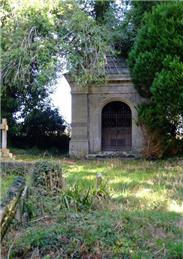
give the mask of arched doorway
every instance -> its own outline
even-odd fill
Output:
[[[130,107],[126,104],[122,102],[118,101],[114,101],[109,103],[105,105],[102,111],[102,150],[105,151],[127,151],[131,150],[132,136],[132,118],[131,111]]]

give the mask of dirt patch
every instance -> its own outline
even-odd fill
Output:
[[[180,221],[175,225],[182,230],[183,230],[183,216]]]

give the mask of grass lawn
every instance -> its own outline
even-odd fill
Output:
[[[28,202],[28,207],[32,217],[29,223],[8,234],[4,242],[4,251],[11,247],[11,258],[55,258],[172,258],[183,258],[183,160],[181,159],[151,162],[140,160],[125,160],[81,161],[55,158],[62,163],[66,185],[65,189],[60,195],[45,195],[38,190],[33,189]],[[100,172],[103,176],[103,192],[96,197],[96,174]],[[17,159],[23,158],[17,155]],[[17,237],[11,239],[13,235]]]
[[[1,185],[0,188],[1,186],[0,190],[1,188],[0,195],[0,201],[2,201],[6,194],[9,188],[12,184],[16,177],[16,175],[7,175],[3,174],[1,175],[0,176],[0,181]]]

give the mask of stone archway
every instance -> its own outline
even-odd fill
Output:
[[[102,111],[102,150],[105,151],[128,151],[132,149],[132,115],[130,107],[125,103],[123,102],[118,101],[114,101],[105,105]]]

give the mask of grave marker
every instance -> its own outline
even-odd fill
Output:
[[[0,123],[1,137],[1,146],[0,153],[1,157],[6,158],[11,158],[13,157],[12,153],[9,152],[9,149],[7,149],[7,134],[8,128],[7,119],[3,118],[2,121],[1,125]]]

